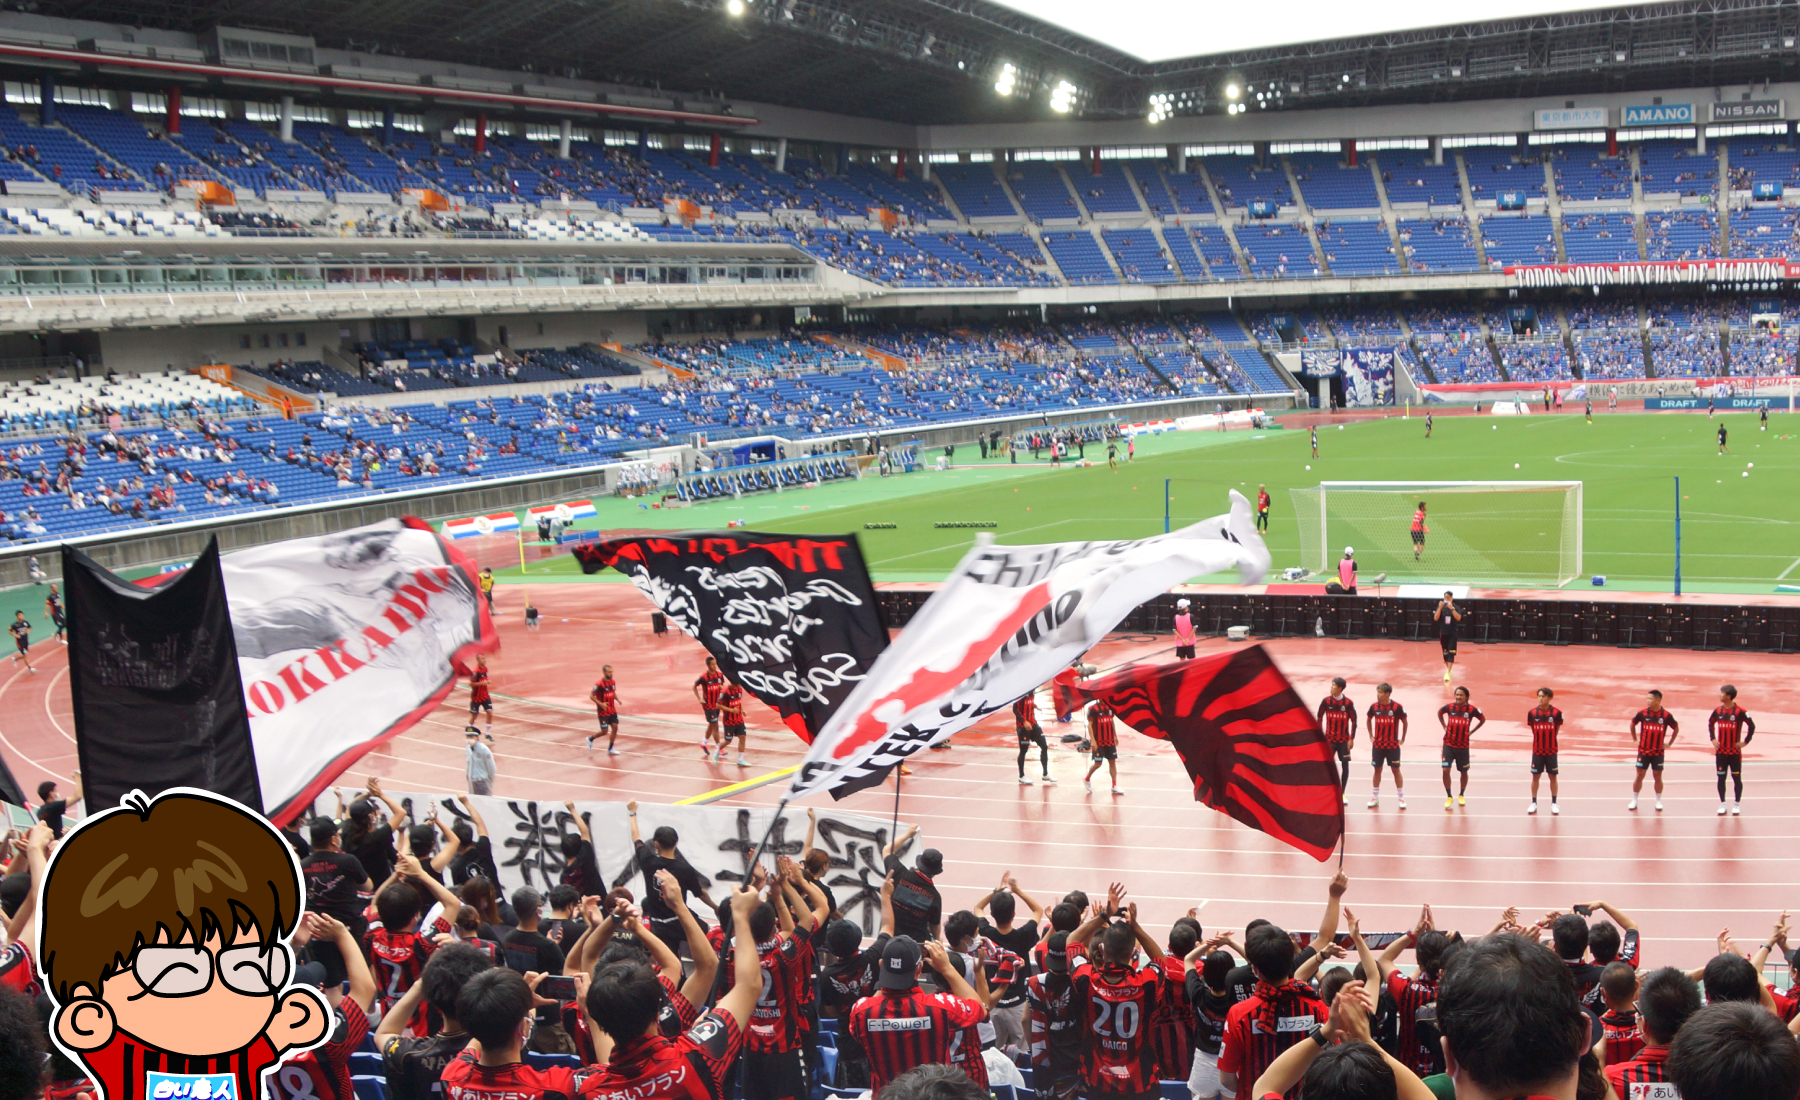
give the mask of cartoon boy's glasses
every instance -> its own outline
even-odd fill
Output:
[[[139,948],[133,959],[131,969],[147,996],[182,997],[200,994],[212,987],[215,973],[228,989],[247,996],[265,996],[277,993],[284,987],[293,969],[290,950],[286,944],[278,943],[269,949],[257,944],[235,946],[218,952],[216,968],[214,954],[204,948],[189,946],[146,946]]]

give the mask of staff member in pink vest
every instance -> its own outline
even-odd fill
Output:
[[[1346,546],[1337,568],[1338,576],[1337,585],[1342,594],[1357,595],[1357,567],[1352,546]]]
[[[1196,657],[1196,636],[1189,611],[1190,602],[1186,597],[1177,601],[1173,624],[1176,643],[1176,659],[1192,659]]]

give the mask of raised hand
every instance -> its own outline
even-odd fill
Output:
[[[1347,890],[1348,882],[1347,876],[1340,870],[1334,876],[1329,886],[1329,896],[1335,898],[1341,898]]]

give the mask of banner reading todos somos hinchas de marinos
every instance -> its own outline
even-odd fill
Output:
[[[1003,708],[1051,679],[1098,642],[1142,602],[1192,577],[1236,569],[1245,584],[1259,582],[1268,570],[1269,554],[1254,529],[1248,500],[1232,490],[1230,512],[1167,534],[1146,539],[1011,546],[980,540],[886,650],[817,735],[788,794],[792,798],[858,783]]]

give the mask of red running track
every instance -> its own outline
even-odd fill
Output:
[[[1405,763],[1410,809],[1397,809],[1388,777],[1380,810],[1367,811],[1367,743],[1359,744],[1347,817],[1348,902],[1370,930],[1406,928],[1428,901],[1443,926],[1483,933],[1509,904],[1530,915],[1602,898],[1632,914],[1644,928],[1647,962],[1699,965],[1724,925],[1753,947],[1794,897],[1800,870],[1800,809],[1787,801],[1800,777],[1800,698],[1791,657],[1668,650],[1463,644],[1459,669],[1491,723],[1475,737],[1469,805],[1444,812],[1435,710],[1448,696],[1435,644],[1279,638],[1266,644],[1306,699],[1322,694],[1331,675],[1345,675],[1360,706],[1384,678],[1414,717]],[[1163,744],[1122,731],[1121,797],[1081,788],[1086,760],[1056,740],[1064,731],[1043,706],[1058,786],[1018,786],[1010,716],[997,715],[957,738],[951,750],[921,754],[904,784],[901,813],[946,853],[945,891],[950,905],[968,906],[1007,869],[1041,902],[1122,879],[1158,927],[1203,901],[1202,923],[1239,927],[1257,915],[1294,929],[1315,928],[1331,869],[1194,803],[1178,758]],[[687,637],[651,635],[648,603],[626,583],[532,585],[544,623],[538,633],[524,630],[518,586],[497,589],[504,650],[493,660],[500,795],[674,802],[799,762],[802,747],[764,707],[751,714],[753,768],[703,763],[697,747],[701,725],[690,688],[704,655]],[[33,647],[39,673],[0,668],[0,746],[25,786],[75,768],[65,649],[52,642]],[[411,730],[369,754],[345,781],[379,774],[391,789],[461,790],[465,688]],[[1662,688],[1684,731],[1669,755],[1665,812],[1625,810],[1632,774],[1628,721],[1648,687]],[[1704,721],[1723,681],[1735,682],[1760,729],[1746,757],[1746,814],[1720,819]],[[1568,718],[1562,745],[1562,816],[1526,816],[1528,734],[1522,721],[1537,685],[1551,684]],[[604,662],[616,666],[623,719],[620,757],[584,748],[595,721],[585,695]],[[1165,649],[1170,638],[1116,634],[1089,658],[1104,666]],[[892,785],[846,799],[845,809],[885,817],[894,811]],[[772,805],[786,786],[780,781],[726,798],[726,804]]]

